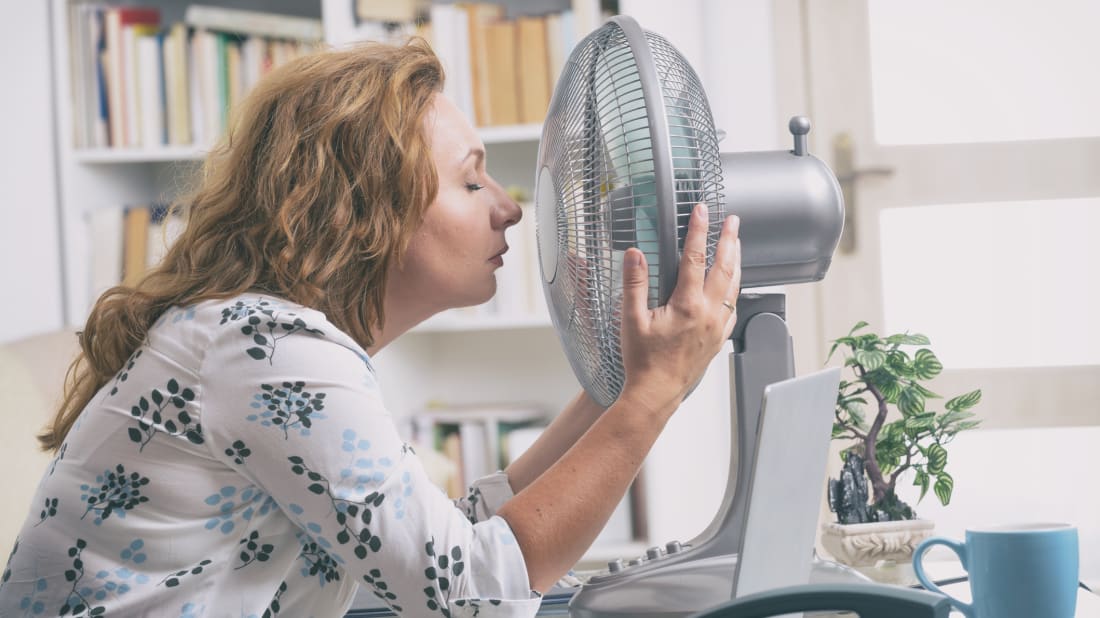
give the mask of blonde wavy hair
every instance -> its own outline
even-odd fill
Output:
[[[383,301],[388,269],[402,258],[411,236],[437,192],[438,181],[423,120],[444,80],[441,64],[423,39],[415,38],[403,45],[372,43],[305,56],[280,67],[261,80],[235,113],[233,124],[205,162],[198,188],[175,204],[187,210],[187,225],[161,262],[132,287],[118,286],[107,290],[95,304],[79,337],[81,351],[68,369],[63,400],[55,418],[38,437],[43,450],[57,450],[82,409],[146,338],[148,330],[167,308],[259,290],[317,309],[365,348],[373,344],[371,330],[384,322]]]

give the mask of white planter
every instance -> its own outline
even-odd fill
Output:
[[[912,554],[920,542],[932,535],[934,524],[931,520],[916,519],[899,521],[852,524],[827,523],[822,526],[822,545],[838,562],[851,566],[878,582],[908,585],[916,582],[912,569]]]

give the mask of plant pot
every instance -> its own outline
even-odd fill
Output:
[[[822,527],[822,545],[838,562],[852,567],[880,583],[911,585],[917,582],[912,569],[912,554],[921,541],[931,536],[935,522],[922,519],[896,521],[853,524],[826,523]]]

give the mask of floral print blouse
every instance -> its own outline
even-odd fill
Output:
[[[318,312],[274,297],[250,295],[167,310],[118,374],[88,403],[45,473],[0,582],[0,616],[328,617],[345,614],[359,585],[365,586],[401,616],[535,616],[539,595],[531,591],[523,557],[508,523],[492,513],[513,494],[502,472],[476,482],[466,499],[452,502],[428,478],[412,447],[403,441],[384,403],[366,352]]]

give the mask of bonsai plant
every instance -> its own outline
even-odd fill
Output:
[[[981,400],[981,390],[974,390],[947,400],[940,411],[932,410],[932,401],[941,397],[922,384],[936,377],[944,367],[928,346],[929,338],[919,334],[894,334],[884,338],[872,333],[860,333],[868,324],[861,321],[845,336],[834,340],[827,361],[840,348],[845,354],[844,366],[852,374],[841,380],[838,392],[832,438],[855,441],[840,454],[845,461],[841,478],[829,482],[829,503],[841,524],[906,520],[915,519],[914,509],[897,497],[894,489],[904,472],[913,471],[913,484],[920,487],[920,502],[930,488],[944,506],[950,502],[955,482],[947,471],[948,457],[947,445],[960,432],[979,425],[971,410]],[[911,355],[906,349],[917,348]]]

